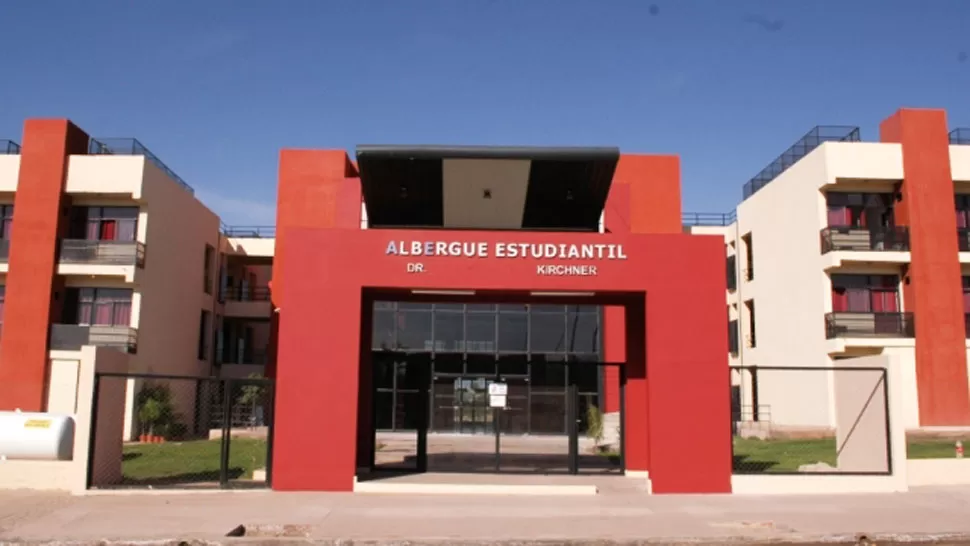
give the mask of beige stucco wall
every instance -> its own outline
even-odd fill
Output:
[[[52,351],[51,356],[51,371],[49,399],[49,413],[73,416],[75,423],[75,431],[72,461],[0,460],[0,489],[62,490],[77,493],[84,491],[87,485],[88,457],[90,445],[95,372],[122,372],[128,368],[129,355],[115,350],[87,346],[78,351]],[[94,465],[94,482],[109,480],[117,481],[120,476],[121,450],[121,421],[99,420],[94,451],[98,464]],[[120,402],[123,397],[122,389],[101,385],[98,407],[106,407]]]
[[[15,154],[0,154],[0,193],[10,193],[15,192],[18,182],[19,176],[20,156]]]

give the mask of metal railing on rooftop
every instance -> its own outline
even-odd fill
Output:
[[[748,198],[765,186],[824,142],[861,142],[860,129],[854,126],[816,126],[743,186],[743,200]]]
[[[229,226],[222,223],[221,228],[222,234],[228,237],[269,238],[275,237],[276,231],[276,226]]]
[[[686,212],[682,214],[682,224],[685,226],[727,226],[735,222],[737,219],[735,210],[728,213]]]
[[[91,138],[89,142],[88,153],[94,155],[139,155],[144,156],[190,193],[194,195],[194,189],[166,165],[146,147],[134,138]]]
[[[952,145],[970,145],[970,128],[959,128],[952,130],[949,134],[949,143]]]
[[[12,140],[8,140],[0,139],[0,155],[17,155],[20,153],[21,149],[20,145]]]

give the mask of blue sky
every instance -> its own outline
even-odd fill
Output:
[[[69,117],[96,137],[136,136],[191,185],[229,224],[273,223],[278,150],[283,147],[352,148],[359,143],[417,143],[559,145],[616,145],[628,152],[681,154],[685,211],[728,211],[739,201],[742,184],[816,124],[860,125],[865,140],[878,140],[878,123],[901,106],[946,107],[951,127],[970,127],[970,0],[818,0],[814,1],[644,0],[451,0],[121,1],[6,2],[0,12],[0,138],[19,140],[26,117]]]

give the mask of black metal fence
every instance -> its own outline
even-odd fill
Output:
[[[271,301],[271,292],[269,286],[235,286],[224,288],[220,293],[221,301]]]
[[[892,471],[887,373],[884,367],[738,367],[731,367],[732,411],[731,423],[733,472],[737,474],[889,475]]]
[[[682,225],[687,226],[728,226],[737,221],[736,211],[732,211],[727,213],[691,212],[686,212],[682,213]]]
[[[262,378],[226,379],[203,377],[100,373],[96,377],[95,394],[89,459],[88,482],[91,488],[229,488],[270,487],[272,473],[272,444],[274,380]]]
[[[19,144],[15,142],[10,140],[0,139],[0,154],[16,155],[20,153],[21,148]]]
[[[833,312],[825,315],[826,339],[845,338],[913,338],[915,334],[914,314],[910,312]]]
[[[275,238],[276,226],[231,226],[222,224],[221,228],[222,234],[228,237],[253,238]]]

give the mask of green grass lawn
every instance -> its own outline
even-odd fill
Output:
[[[126,483],[182,483],[208,481],[217,481],[219,477],[221,440],[196,440],[181,442],[170,442],[162,444],[128,444],[124,446],[123,453],[122,472]],[[230,479],[251,479],[255,469],[265,468],[267,452],[267,444],[266,439],[232,438],[230,445],[230,455],[229,474]]]
[[[834,438],[813,440],[771,440],[745,439],[734,437],[734,472],[739,473],[756,473],[789,472],[797,471],[800,465],[818,463],[826,463],[834,467],[836,463],[836,444]],[[954,440],[911,440],[908,444],[907,459],[954,458]],[[964,440],[964,445],[969,445],[968,440]]]

